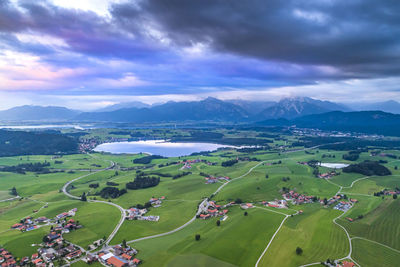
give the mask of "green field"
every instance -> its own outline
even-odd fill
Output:
[[[318,204],[314,204],[304,209],[304,214],[289,218],[280,231],[272,243],[270,248],[262,259],[259,266],[280,266],[284,262],[286,266],[297,266],[310,263],[323,261],[329,258],[341,258],[348,254],[349,244],[345,234],[341,228],[333,224],[332,220],[341,213],[337,211],[329,209],[321,209]],[[303,255],[297,255],[295,251],[298,246],[303,249]]]
[[[398,266],[400,259],[400,252],[396,252],[392,250],[377,244],[367,241],[359,239],[352,239],[353,248],[353,252],[352,256],[361,266],[370,267],[377,266],[377,263],[379,263],[379,266]]]
[[[38,244],[49,231],[49,226],[23,233],[10,227],[27,216],[52,218],[62,212],[78,208],[75,218],[84,227],[64,235],[65,239],[84,248],[96,240],[109,237],[119,222],[121,214],[118,208],[106,203],[111,202],[125,209],[148,202],[151,197],[166,197],[159,208],[150,207],[147,215],[158,215],[161,219],[157,222],[125,220],[111,241],[111,245],[171,231],[183,225],[195,216],[199,203],[207,197],[222,205],[235,200],[254,203],[257,208],[247,210],[248,216],[236,205],[229,208],[228,217],[217,227],[215,218],[205,220],[197,219],[179,231],[163,236],[130,244],[139,251],[138,258],[143,260],[143,266],[254,266],[284,218],[288,216],[260,262],[259,266],[295,266],[345,257],[349,254],[349,241],[344,230],[332,221],[343,213],[318,203],[298,205],[290,204],[288,209],[267,208],[259,202],[282,199],[282,189],[289,189],[305,195],[311,195],[321,199],[333,197],[339,190],[349,198],[355,198],[359,201],[344,215],[337,220],[352,236],[353,252],[352,257],[363,266],[396,266],[400,254],[394,250],[400,250],[400,199],[394,200],[391,196],[377,197],[373,194],[386,188],[393,190],[400,185],[400,171],[394,168],[400,165],[400,160],[378,156],[371,156],[369,151],[362,152],[356,163],[364,160],[388,160],[384,165],[392,171],[392,175],[363,178],[363,174],[342,172],[328,181],[315,177],[313,168],[299,163],[314,160],[330,163],[355,163],[343,160],[342,156],[349,152],[321,149],[316,149],[293,151],[290,145],[303,137],[282,134],[278,140],[264,139],[273,141],[269,147],[252,152],[240,151],[230,148],[200,155],[157,159],[148,164],[134,164],[132,160],[146,155],[142,154],[131,155],[127,154],[116,155],[105,153],[81,154],[57,156],[39,155],[0,158],[0,166],[9,166],[23,163],[50,162],[50,174],[0,172],[0,200],[11,198],[10,189],[15,187],[22,199],[0,202],[0,246],[7,248],[17,257],[29,256],[39,248],[31,244]],[[139,172],[160,178],[160,183],[154,187],[132,190],[114,199],[104,199],[98,194],[104,187],[113,186],[121,190],[126,188],[126,183],[133,181]],[[176,135],[189,136],[190,132],[185,129],[140,129],[135,132],[155,138],[170,138]],[[127,130],[123,135],[111,134],[115,129],[89,129],[86,137],[95,137],[105,141],[111,138],[129,138],[133,130]],[[231,138],[256,138],[260,133],[256,131],[237,131],[219,129],[215,131]],[[105,201],[105,203],[86,202],[69,198],[61,190],[64,184],[85,175],[89,175],[72,182],[67,191],[79,198],[84,192],[89,200]],[[226,182],[205,184],[206,175],[217,176],[227,176],[233,179],[216,194],[213,193]],[[202,159],[216,164],[196,163],[188,170],[181,170],[182,164],[168,164],[186,159]],[[220,166],[223,161],[240,158],[239,162],[229,167]],[[185,172],[190,170],[191,174],[173,179],[172,176]],[[304,252],[300,255],[296,254],[296,247],[301,247]],[[114,169],[105,170],[112,162],[116,163]],[[319,167],[318,171],[322,173],[331,169]],[[72,265],[77,267],[86,265],[81,261]],[[391,154],[400,155],[399,151],[387,150]],[[88,185],[99,183],[99,188],[93,188]],[[195,234],[200,234],[200,241],[195,240]],[[303,210],[303,214],[295,215],[298,210]],[[354,222],[349,222],[346,218],[353,218]],[[380,243],[390,247],[385,247],[374,242]]]

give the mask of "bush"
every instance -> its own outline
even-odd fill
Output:
[[[98,188],[99,187],[99,183],[93,183],[88,185],[90,186],[88,187],[93,188]]]
[[[297,255],[301,255],[303,252],[302,248],[298,247],[296,249],[296,253]]]
[[[200,240],[200,234],[196,234],[195,236],[195,240],[198,241]]]

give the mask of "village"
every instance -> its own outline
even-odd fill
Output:
[[[22,231],[22,232],[34,230],[44,226],[51,225],[56,225],[56,228],[62,227],[63,233],[67,233],[73,228],[80,228],[81,226],[76,224],[73,218],[66,222],[65,218],[75,216],[77,209],[75,208],[67,212],[62,212],[64,213],[59,214],[52,219],[49,219],[43,216],[35,219],[31,216],[22,219],[17,223],[11,226],[12,229],[16,229]]]

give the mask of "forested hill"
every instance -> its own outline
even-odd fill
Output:
[[[63,154],[76,153],[78,150],[78,141],[72,138],[61,134],[38,132],[9,131],[6,130],[0,130],[0,156],[30,155],[37,154]]]
[[[349,112],[334,111],[321,114],[315,114],[301,117],[290,120],[268,120],[257,123],[258,125],[279,126],[285,125],[286,126],[295,125],[300,128],[314,128],[324,130],[328,130],[343,131],[385,135],[392,136],[400,136],[400,115],[388,113],[380,111],[371,111]]]

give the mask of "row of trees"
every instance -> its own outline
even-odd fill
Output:
[[[46,167],[50,167],[50,163],[49,162],[45,162],[41,163],[42,162],[39,162],[35,163],[25,163],[12,166],[5,166],[0,169],[1,171],[8,172],[12,172],[16,173],[25,174],[25,172],[47,173],[50,172]]]

